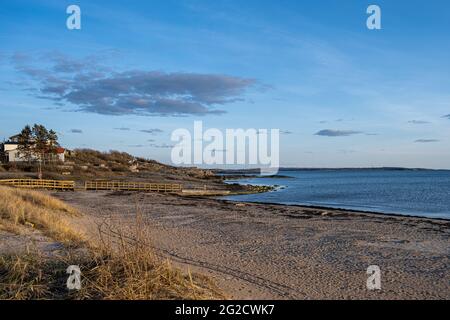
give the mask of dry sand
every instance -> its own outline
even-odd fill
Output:
[[[142,212],[146,224],[150,229],[156,251],[183,267],[209,274],[233,299],[450,299],[450,222],[439,220],[309,208],[294,206],[236,203],[219,200],[188,198],[170,195],[115,192],[77,192],[52,194],[82,210],[87,216],[78,224],[85,229],[93,228],[96,221],[109,217],[123,225],[133,225],[138,208]],[[381,269],[381,291],[369,291],[366,286],[368,265],[378,265]]]

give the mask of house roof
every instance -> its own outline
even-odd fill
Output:
[[[65,152],[65,149],[61,147],[57,147],[59,148],[56,148],[56,152],[57,154],[61,154]]]

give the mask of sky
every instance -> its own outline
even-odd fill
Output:
[[[134,155],[171,163],[171,132],[179,128],[193,129],[194,121],[202,121],[205,128],[280,129],[280,165],[286,167],[373,167],[388,166],[450,169],[450,4],[447,0],[371,1],[356,0],[282,1],[251,0],[241,1],[91,1],[29,1],[15,0],[1,3],[0,11],[0,139],[6,139],[27,124],[40,123],[58,132],[61,144],[68,148],[87,148],[125,151]],[[370,30],[366,27],[367,7],[376,3],[381,9],[381,30]],[[81,30],[68,30],[66,8],[73,3],[81,8]]]

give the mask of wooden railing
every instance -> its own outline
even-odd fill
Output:
[[[9,186],[25,188],[40,188],[44,189],[65,190],[75,190],[75,181],[48,180],[34,179],[8,179],[6,180],[0,180],[0,185],[4,185]]]
[[[177,193],[182,191],[182,188],[181,184],[170,184],[154,183],[118,181],[85,181],[84,190],[106,190],[129,191],[161,192],[166,193]],[[9,179],[7,180],[0,180],[0,185],[27,188],[36,188],[60,190],[83,190],[83,188],[75,188],[75,181],[46,180],[34,179]]]
[[[181,192],[182,188],[181,184],[172,184],[150,183],[141,182],[115,181],[85,181],[85,190],[107,190],[130,191],[136,191],[157,192],[172,193]]]

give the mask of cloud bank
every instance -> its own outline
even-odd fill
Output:
[[[17,71],[33,81],[33,87],[38,89],[35,97],[49,100],[60,106],[65,105],[74,106],[75,110],[106,115],[167,115],[171,116],[182,115],[195,115],[222,114],[227,111],[216,108],[238,101],[242,101],[246,90],[257,84],[256,80],[219,74],[207,74],[176,72],[172,73],[158,71],[134,70],[117,72],[101,66],[93,59],[88,61],[71,59],[60,54],[49,55],[45,58],[47,63],[40,63],[39,67],[34,67],[34,60],[22,54],[15,54],[11,59]]]

